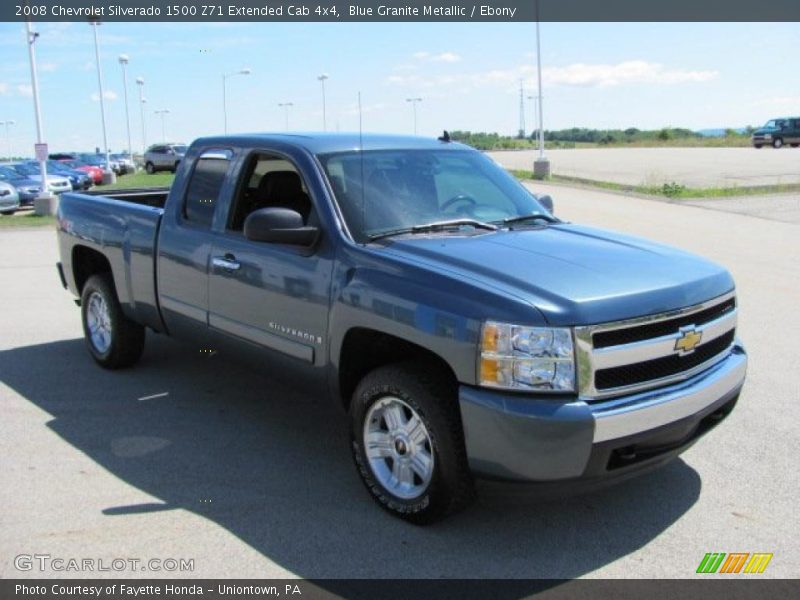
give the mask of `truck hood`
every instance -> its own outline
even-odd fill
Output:
[[[674,248],[618,233],[570,224],[559,224],[541,228],[530,228],[464,236],[443,235],[395,238],[385,247],[388,253],[465,279],[469,279],[523,299],[537,308],[551,325],[564,326],[607,322],[662,312],[697,304],[728,292],[734,288],[733,280],[725,269],[700,257]]]

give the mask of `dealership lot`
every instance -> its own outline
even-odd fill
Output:
[[[674,182],[690,187],[738,187],[800,183],[800,149],[786,147],[780,150],[745,148],[606,148],[559,150],[547,150],[547,156],[551,159],[553,174],[631,185],[659,185]],[[538,152],[532,151],[489,152],[491,156],[506,168],[531,170]]]
[[[552,195],[562,218],[638,234],[697,252],[730,267],[739,285],[740,333],[750,351],[750,375],[738,407],[727,421],[671,465],[654,474],[600,492],[569,498],[484,494],[471,509],[432,528],[412,527],[382,513],[365,493],[350,462],[344,418],[336,406],[218,357],[151,335],[142,361],[135,369],[112,373],[97,368],[84,350],[77,309],[60,286],[53,266],[58,257],[52,230],[0,231],[0,408],[0,502],[0,576],[131,576],[274,577],[692,577],[705,552],[773,552],[765,577],[799,577],[796,512],[799,397],[794,336],[799,329],[800,265],[796,259],[800,225],[749,215],[549,185],[533,187]],[[126,570],[102,573],[17,571],[13,558],[23,553],[82,559],[194,560],[192,572]]]

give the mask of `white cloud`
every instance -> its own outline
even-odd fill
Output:
[[[38,65],[38,70],[41,72],[55,72],[59,66],[55,63],[49,62],[45,62]]]
[[[117,93],[112,90],[106,90],[103,94],[104,99],[110,101],[115,101],[118,97]],[[95,102],[99,102],[99,94],[94,92],[91,96],[91,100]]]
[[[20,95],[25,96],[32,96],[33,94],[32,87],[27,84],[20,84],[16,86],[17,91]]]
[[[453,52],[443,52],[436,55],[426,51],[421,51],[413,54],[412,57],[418,61],[435,62],[455,63],[461,61],[461,56]]]
[[[7,95],[9,92],[9,86],[8,84],[4,82],[0,82],[0,95]]]
[[[442,53],[431,57],[431,61],[440,62],[453,63],[461,61],[461,56],[455,53],[451,52],[444,52]]]
[[[630,84],[675,85],[675,84],[705,82],[718,77],[718,71],[702,70],[692,70],[668,68],[661,64],[638,60],[632,60],[612,65],[577,63],[561,67],[547,67],[543,69],[542,77],[544,86],[607,87]],[[440,86],[458,86],[476,88],[490,86],[505,86],[509,93],[517,93],[520,78],[525,88],[536,89],[535,66],[526,64],[513,68],[492,70],[483,72],[428,76],[415,73],[397,73],[387,77],[385,81],[388,85],[411,87],[418,89],[428,89]],[[427,60],[433,60],[433,55],[428,55]],[[786,103],[792,103],[789,98]]]
[[[718,77],[718,71],[700,70],[670,69],[659,63],[653,63],[641,60],[630,60],[613,65],[603,64],[590,64],[578,63],[562,67],[547,67],[542,70],[543,79],[546,84],[588,87],[604,87],[632,83],[647,83],[669,85],[692,82],[704,82]]]
[[[791,107],[800,106],[800,96],[781,96],[779,97],[766,98],[754,103],[758,106]]]

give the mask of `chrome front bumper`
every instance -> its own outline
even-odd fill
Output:
[[[747,367],[747,357],[741,345],[736,343],[729,355],[719,363],[684,383],[599,403],[593,406],[592,414],[595,420],[594,441],[601,442],[632,435],[686,418],[698,413],[716,402],[728,392],[741,387],[744,381]]]
[[[686,449],[725,417],[735,405],[745,378],[748,358],[738,339],[728,354],[717,363],[689,379],[672,385],[607,400],[588,402],[580,398],[567,402],[560,396],[537,396],[505,393],[468,386],[460,387],[459,398],[469,464],[476,476],[520,482],[549,482],[606,478],[631,472],[641,472],[648,466],[662,464]]]

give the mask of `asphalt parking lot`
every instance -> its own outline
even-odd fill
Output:
[[[547,156],[551,159],[553,174],[631,185],[659,185],[674,182],[690,187],[738,187],[800,183],[800,149],[786,147],[779,150],[764,148],[760,150],[746,148],[610,148],[547,150]],[[538,152],[530,151],[489,152],[491,156],[506,168],[531,170]]]
[[[800,327],[800,265],[797,242],[800,225],[722,211],[549,185],[536,185],[554,197],[557,212],[562,218],[638,234],[695,251],[730,267],[739,285],[740,334],[750,351],[750,374],[740,403],[730,418],[676,461],[658,472],[586,496],[541,498],[483,495],[472,508],[434,527],[420,528],[405,524],[378,510],[364,490],[350,462],[344,419],[338,408],[226,360],[151,334],[142,363],[127,371],[107,372],[95,366],[84,349],[77,307],[61,288],[54,267],[57,256],[54,232],[45,230],[0,230],[0,461],[0,577],[88,576],[84,573],[17,571],[13,559],[20,554],[48,554],[54,557],[194,559],[193,572],[93,573],[89,576],[298,577],[466,577],[470,578],[691,577],[706,552],[774,552],[774,557],[763,577],[800,577],[797,512],[800,396],[795,339]]]

